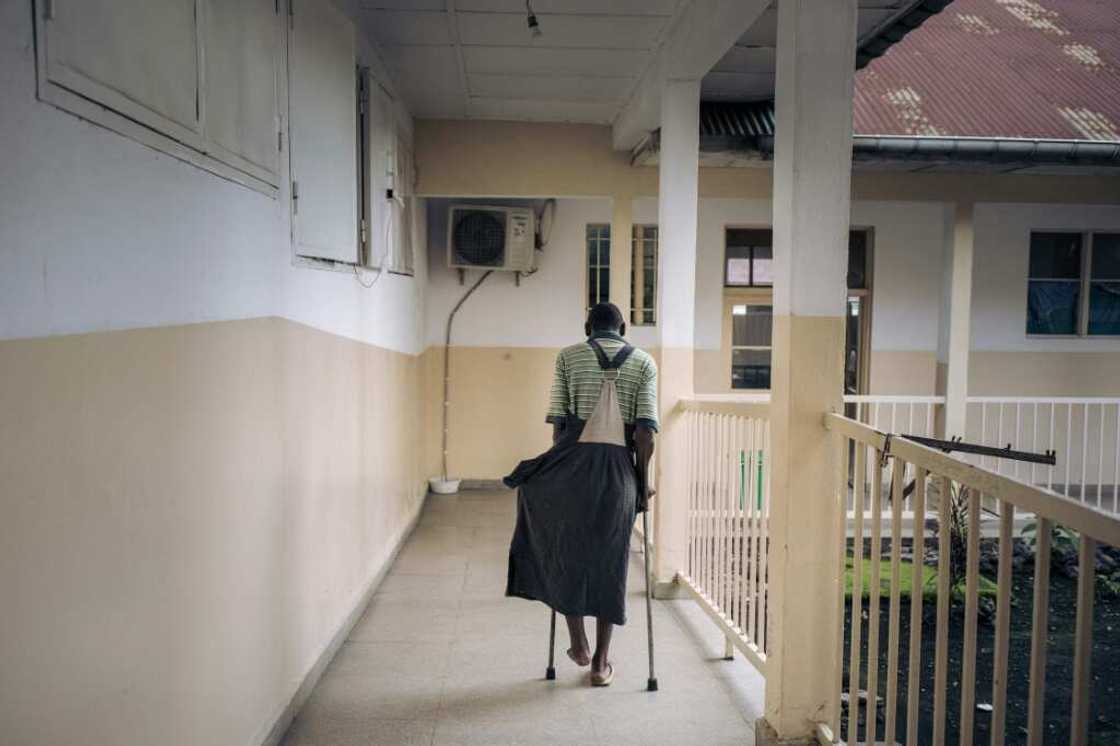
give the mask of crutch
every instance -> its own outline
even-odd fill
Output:
[[[651,596],[649,584],[649,568],[648,545],[645,539],[648,535],[648,512],[643,511],[643,554],[645,578],[645,596],[646,604],[649,675],[647,682],[647,691],[658,691],[658,682],[655,674],[654,659],[654,648],[652,628],[652,613]],[[545,680],[555,680],[556,676],[554,661],[556,626],[556,611],[551,609],[550,626],[549,657],[545,676]]]
[[[643,530],[642,542],[643,546],[644,577],[647,624],[648,657],[649,661],[649,676],[647,682],[647,691],[658,691],[658,682],[655,674],[654,661],[654,645],[652,627],[652,611],[650,581],[650,573],[648,549],[648,538],[649,534],[648,519],[648,509],[642,512]]]
[[[555,680],[556,676],[554,661],[555,638],[556,632],[556,612],[553,608],[551,611],[549,651],[548,663],[545,676],[546,680]]]

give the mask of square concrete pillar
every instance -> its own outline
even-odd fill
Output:
[[[950,207],[948,234],[943,277],[944,282],[938,351],[938,391],[946,396],[946,404],[944,409],[942,437],[966,436],[966,424],[971,321],[971,306],[974,238],[973,221],[974,208],[972,203],[956,203]]]
[[[662,90],[658,217],[659,225],[657,326],[660,343],[659,379],[662,431],[658,446],[658,495],[654,502],[655,539],[654,574],[658,596],[667,596],[677,572],[685,569],[687,553],[687,473],[685,433],[675,414],[678,401],[693,395],[693,345],[695,314],[695,282],[697,237],[700,80],[668,81]]]
[[[776,82],[776,132],[773,190],[775,269],[771,427],[773,451],[769,560],[768,633],[765,722],[758,731],[791,743],[810,738],[818,722],[827,722],[838,703],[833,698],[835,646],[839,644],[837,608],[837,526],[836,443],[822,424],[825,412],[842,411],[847,251],[850,210],[852,103],[856,40],[856,0],[781,0],[778,4],[778,36]]]

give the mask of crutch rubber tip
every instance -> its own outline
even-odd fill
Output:
[[[658,680],[655,678],[649,678],[647,681],[647,691],[654,692],[658,691]]]
[[[545,675],[546,680],[556,680],[556,672],[554,667],[547,667],[546,670],[546,677]]]

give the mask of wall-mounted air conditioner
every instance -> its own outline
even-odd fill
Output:
[[[449,210],[448,231],[448,263],[451,268],[499,270],[529,272],[535,268],[535,217],[532,208],[468,205],[452,205]]]

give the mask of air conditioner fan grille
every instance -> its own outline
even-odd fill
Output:
[[[492,212],[480,211],[470,211],[459,214],[453,230],[453,247],[458,262],[478,266],[500,266],[504,263],[505,243],[505,228],[504,215],[500,216]]]

